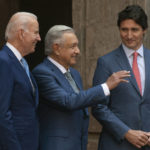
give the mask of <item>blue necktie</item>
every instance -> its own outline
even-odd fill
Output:
[[[25,69],[26,73],[28,76],[33,90],[33,94],[35,92],[35,88],[31,80],[30,76],[29,67],[26,60],[23,58],[20,60],[22,64],[24,69]]]
[[[25,69],[26,72],[30,80],[30,77],[29,68],[27,63],[25,59],[23,58],[22,57],[21,62],[22,64],[24,69]]]

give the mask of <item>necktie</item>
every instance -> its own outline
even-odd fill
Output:
[[[22,64],[24,69],[25,69],[26,73],[28,75],[32,88],[34,94],[35,90],[35,89],[30,77],[29,67],[25,59],[23,58],[20,60]]]
[[[69,71],[68,70],[65,74],[66,79],[68,80],[75,93],[79,93],[79,90],[76,84]]]
[[[21,62],[22,64],[24,69],[25,69],[26,72],[30,80],[30,77],[29,68],[27,63],[25,59],[23,58],[22,57]]]
[[[137,83],[141,94],[142,94],[142,92],[141,79],[140,74],[137,62],[137,58],[138,54],[139,53],[135,52],[133,54],[133,67],[132,65],[133,72],[135,76],[136,80]]]

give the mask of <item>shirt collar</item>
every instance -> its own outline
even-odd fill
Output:
[[[13,45],[8,42],[6,44],[8,48],[12,51],[19,61],[23,58],[22,57],[20,53]]]
[[[48,60],[52,62],[60,71],[64,74],[68,71],[71,71],[69,70],[70,69],[66,70],[66,68],[64,67],[52,58],[49,56],[47,56]]]
[[[128,58],[131,56],[132,56],[132,55],[135,51],[136,50],[131,49],[127,47],[123,44],[122,45],[123,49],[125,53]],[[144,56],[143,51],[143,43],[140,48],[137,50],[136,49],[137,54],[138,52],[139,56],[143,57]]]

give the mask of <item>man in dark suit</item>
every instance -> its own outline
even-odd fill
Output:
[[[130,5],[118,14],[118,25],[122,42],[122,44],[116,49],[110,53],[98,59],[97,67],[95,72],[94,79],[94,86],[98,84],[102,83],[107,79],[109,75],[120,70],[130,70],[131,74],[131,78],[128,78],[129,84],[122,83],[116,88],[111,91],[109,96],[103,104],[99,104],[93,108],[93,114],[95,117],[103,126],[102,132],[100,136],[99,145],[98,150],[135,150],[139,149],[146,150],[150,150],[149,144],[150,120],[149,118],[150,114],[150,51],[146,49],[143,45],[143,41],[144,35],[148,26],[147,21],[147,17],[144,11],[140,6],[136,5]]]
[[[10,20],[8,24],[6,29],[5,36],[7,42],[0,52],[0,69],[1,67],[0,76],[0,150],[38,150],[38,122],[36,113],[36,109],[38,104],[38,95],[37,86],[32,76],[29,71],[28,65],[23,57],[28,54],[34,52],[36,43],[40,40],[39,30],[39,26],[37,21],[37,17],[33,14],[25,12],[20,12],[13,15]]]
[[[102,100],[109,94],[109,90],[115,87],[122,81],[127,81],[122,78],[129,76],[129,72],[123,71],[115,73],[108,79],[106,83],[99,85],[87,90],[88,91],[83,91],[82,83],[81,78],[78,71],[69,66],[76,64],[76,58],[80,52],[78,46],[78,40],[72,28],[62,25],[56,25],[49,30],[46,36],[45,41],[45,53],[48,57],[32,71],[37,82],[39,88],[40,98],[39,115],[40,121],[40,150],[86,150],[88,130],[88,126],[89,116],[88,112],[87,107],[104,101]]]

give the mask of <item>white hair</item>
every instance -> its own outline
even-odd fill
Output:
[[[63,25],[54,25],[56,26],[51,27],[48,31],[45,38],[45,54],[48,55],[53,51],[52,46],[54,43],[61,44],[63,43],[62,35],[67,32],[75,33],[73,29],[70,27]]]
[[[27,30],[27,26],[29,22],[30,19],[32,18],[36,20],[37,20],[37,16],[32,13],[26,12],[18,12],[14,14],[10,19],[7,25],[5,33],[5,40],[8,41],[6,40],[14,38],[16,34],[15,34],[17,30],[21,28],[21,29],[26,30]]]

